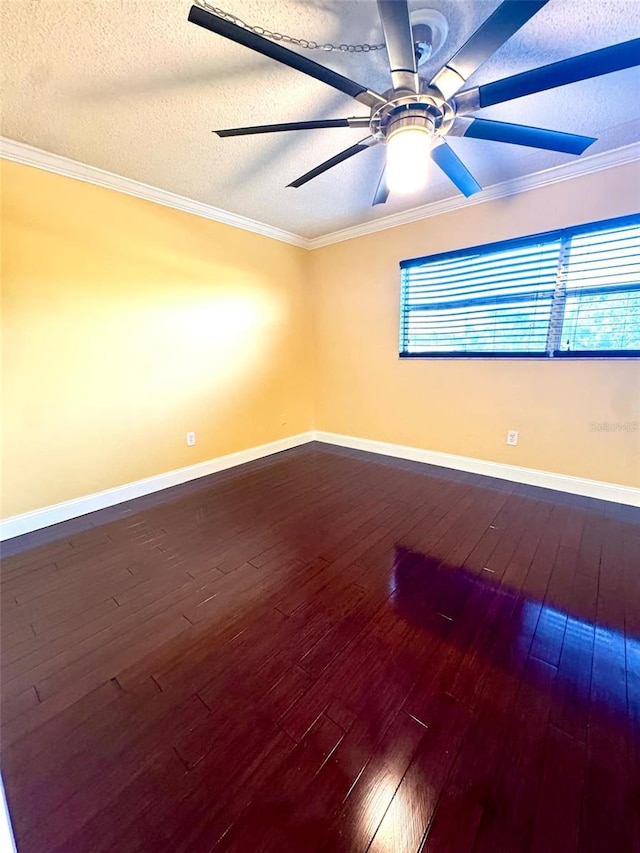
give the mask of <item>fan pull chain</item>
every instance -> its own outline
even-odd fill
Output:
[[[234,24],[263,37],[279,42],[295,45],[307,50],[339,51],[347,53],[363,53],[385,49],[385,43],[377,44],[344,44],[337,45],[330,43],[320,44],[316,42],[298,38],[284,34],[270,31],[262,27],[249,25],[241,19],[234,15],[210,4],[205,0],[194,0],[195,4],[208,11]]]

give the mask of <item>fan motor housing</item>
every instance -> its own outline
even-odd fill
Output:
[[[418,127],[423,128],[428,131],[432,136],[435,132],[435,117],[431,112],[429,107],[416,103],[395,108],[389,116],[384,131],[385,138],[388,140],[394,133],[408,127]]]
[[[430,129],[434,134],[441,135],[446,133],[455,119],[455,111],[452,105],[442,99],[438,92],[434,90],[418,95],[411,93],[404,95],[392,91],[386,94],[389,99],[386,104],[372,111],[370,122],[370,130],[372,135],[381,140],[387,139],[392,132],[406,126],[421,126]]]

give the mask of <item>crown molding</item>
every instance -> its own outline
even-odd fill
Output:
[[[573,161],[512,180],[487,187],[481,192],[469,198],[460,195],[340,230],[308,240],[306,248],[315,249],[358,237],[483,203],[510,196],[628,163],[640,161],[640,142],[632,144],[588,157],[582,157]]]
[[[283,242],[308,249],[308,240],[297,235],[258,221],[223,210],[120,175],[115,174],[5,137],[0,136],[0,158],[45,170],[60,175],[113,190],[224,224],[229,225]]]
[[[146,184],[4,137],[0,136],[0,158],[31,166],[123,193],[310,250],[406,224],[546,186],[640,160],[640,142],[570,162],[512,180],[490,186],[468,199],[460,195],[363,223],[310,239]]]

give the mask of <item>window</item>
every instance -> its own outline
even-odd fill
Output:
[[[474,248],[401,262],[401,308],[400,357],[640,357],[640,216],[632,216]]]

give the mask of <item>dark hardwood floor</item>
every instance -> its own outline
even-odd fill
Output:
[[[640,851],[640,512],[635,509],[436,468],[313,444],[5,543],[2,571],[2,769],[19,853],[126,851],[302,851],[553,853]]]

